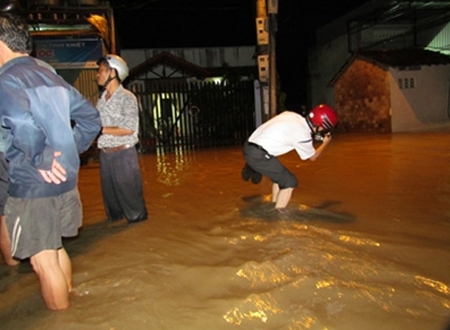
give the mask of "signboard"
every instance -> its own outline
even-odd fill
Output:
[[[102,40],[93,38],[91,39],[51,39],[43,40],[35,39],[34,42],[35,49],[34,56],[52,65],[56,69],[66,69],[97,68],[96,61],[103,55]]]

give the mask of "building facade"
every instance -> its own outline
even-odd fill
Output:
[[[310,83],[309,98],[311,104],[326,103],[334,105],[339,112],[344,98],[348,98],[345,103],[345,112],[354,112],[343,116],[365,118],[361,113],[367,112],[366,117],[375,117],[368,114],[378,107],[381,111],[369,125],[371,130],[376,126],[381,130],[403,131],[420,129],[438,125],[445,126],[450,118],[448,114],[448,101],[443,103],[439,100],[447,98],[447,92],[442,92],[441,89],[423,91],[424,85],[419,83],[414,89],[402,90],[399,95],[408,95],[408,104],[413,108],[409,110],[403,109],[403,117],[408,113],[415,117],[402,121],[398,119],[401,113],[399,106],[405,103],[394,97],[398,81],[405,73],[402,67],[408,66],[408,61],[396,67],[386,68],[381,72],[368,62],[364,63],[356,62],[336,85],[335,78],[346,64],[354,58],[355,54],[364,51],[423,49],[447,55],[450,49],[450,1],[395,1],[376,0],[367,2],[362,6],[325,26],[317,31],[316,45],[309,50],[309,65]],[[391,87],[384,87],[389,90],[389,97],[381,100],[373,96],[374,91],[365,89],[366,95],[360,98],[366,100],[366,105],[360,103],[353,109],[351,95],[343,95],[339,89],[340,85],[352,71],[355,79],[372,81],[369,85],[373,87],[373,81],[383,79],[385,86],[389,86],[389,81],[395,81]],[[434,98],[434,103],[430,104],[433,109],[445,116],[435,115],[434,119],[423,116],[423,112],[411,110],[420,107],[420,100],[434,94],[441,95]],[[420,65],[420,70],[413,71],[420,81],[429,81],[434,79],[425,77],[432,72],[434,68]],[[436,81],[440,81],[442,87],[447,91],[450,77],[444,77],[436,76]],[[436,71],[445,75],[446,70],[440,66]],[[389,106],[398,105],[395,113]],[[386,118],[388,112],[392,115],[392,121]],[[389,79],[384,73],[391,72]],[[362,93],[365,88],[360,88],[358,93]],[[427,83],[430,87],[434,84]]]

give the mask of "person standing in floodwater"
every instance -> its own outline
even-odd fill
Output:
[[[331,132],[338,120],[337,112],[328,105],[321,104],[317,106],[305,117],[293,111],[285,111],[264,123],[255,130],[244,145],[244,156],[246,163],[242,171],[242,178],[247,181],[251,178],[253,183],[258,183],[264,174],[272,180],[272,201],[275,205],[275,209],[282,210],[288,205],[294,189],[298,184],[296,177],[276,158],[295,149],[302,160],[316,160],[331,141]],[[315,150],[313,140],[318,140],[323,143]]]
[[[5,156],[8,162],[9,191],[5,209],[7,227],[11,241],[11,254],[18,259],[30,258],[30,262],[40,282],[42,295],[47,307],[52,310],[61,310],[70,307],[69,294],[72,288],[72,271],[71,260],[63,246],[62,237],[75,237],[82,222],[82,207],[77,185],[80,160],[78,155],[88,149],[101,128],[99,115],[94,106],[62,78],[30,56],[32,43],[27,23],[21,17],[10,14],[1,14],[0,19],[0,124],[4,130],[6,139]]]
[[[109,221],[116,221],[125,217],[130,224],[146,220],[148,216],[143,194],[143,187],[136,147],[138,140],[139,118],[139,112],[137,100],[134,94],[124,88],[122,82],[127,78],[129,71],[127,64],[122,58],[116,55],[107,55],[98,60],[97,83],[103,89],[97,105],[102,121],[101,135],[98,139],[98,146],[100,150],[100,169],[102,192],[105,210]]]
[[[9,180],[8,175],[8,165],[6,160],[4,154],[6,143],[3,130],[0,125],[0,252],[2,255],[5,262],[8,266],[17,266],[20,262],[12,256],[11,251],[11,242],[7,228],[6,222],[6,218],[4,214],[4,210],[8,195]],[[37,59],[33,59],[40,65],[47,68],[52,71],[56,74],[56,70],[47,63]]]

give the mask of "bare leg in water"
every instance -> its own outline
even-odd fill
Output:
[[[69,307],[69,293],[72,288],[72,280],[71,261],[64,248],[57,250],[43,250],[29,259],[40,281],[42,295],[48,308],[52,310],[61,310]]]
[[[11,244],[9,234],[7,230],[5,216],[1,216],[0,219],[0,251],[3,257],[6,264],[10,266],[15,266],[19,264],[20,262],[12,257],[11,252]]]
[[[279,184],[273,183],[272,188],[272,200],[275,204],[275,209],[284,209],[288,204],[291,198],[294,188],[290,188],[280,189],[278,185]]]

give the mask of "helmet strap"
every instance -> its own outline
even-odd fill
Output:
[[[306,118],[305,118],[311,131],[311,136],[314,141],[320,141],[321,136],[320,135],[318,131],[318,127],[313,124],[308,115]]]
[[[101,85],[99,97],[101,97],[101,96],[106,89],[110,82],[114,80],[114,79],[118,79],[118,78],[117,74],[115,77],[111,77],[111,76],[110,74],[108,78],[105,82],[102,86]],[[111,68],[111,70],[115,70],[113,69]]]
[[[317,132],[317,130],[319,126],[314,125],[308,115],[306,118],[307,123],[311,130],[311,134],[316,134],[315,129]]]
[[[320,131],[319,132],[319,127],[321,126],[317,126],[313,124],[309,117],[307,117],[306,120],[311,130],[311,135],[313,140],[316,141],[323,141],[324,137],[329,133],[333,130],[329,129],[324,129]]]

